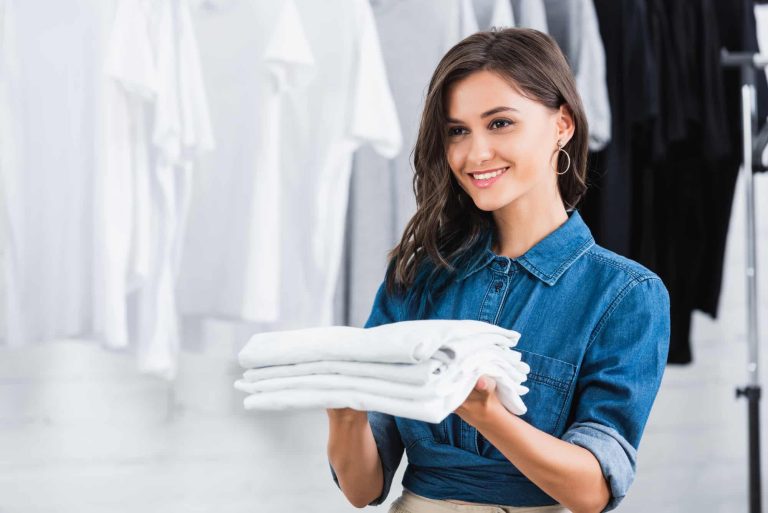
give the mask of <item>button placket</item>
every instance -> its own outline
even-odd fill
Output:
[[[494,323],[497,318],[502,305],[505,294],[511,278],[506,274],[509,270],[509,261],[505,262],[497,260],[491,264],[491,280],[486,291],[486,293],[480,309],[478,319],[485,322]]]
[[[489,267],[490,271],[490,281],[483,301],[480,308],[478,319],[485,322],[494,323],[497,319],[503,305],[503,300],[510,282],[510,278],[509,273],[515,273],[514,268],[510,269],[513,265],[510,259],[506,257],[496,257]],[[471,444],[467,443],[464,448],[472,451],[476,453],[480,453],[480,447],[479,434],[475,428],[469,426],[473,438]]]

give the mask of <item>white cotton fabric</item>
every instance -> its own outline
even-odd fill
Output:
[[[9,103],[0,111],[2,132],[11,131],[10,139],[1,133],[0,152],[6,203],[5,236],[7,260],[6,269],[7,343],[13,347],[65,338],[88,338],[92,314],[92,261],[94,208],[93,179],[99,172],[97,136],[101,133],[102,65],[109,18],[114,11],[113,3],[108,0],[4,0],[0,72]]]
[[[466,37],[475,33],[479,30],[479,26],[477,18],[476,6],[473,4],[473,0],[459,0],[458,4],[451,5],[450,7],[458,9],[458,13],[453,16],[456,24],[455,32],[450,39],[456,42]]]
[[[376,26],[367,0],[287,0],[280,2],[257,0],[246,2],[210,2],[195,15],[201,43],[203,66],[211,85],[211,100],[219,117],[214,120],[220,145],[216,153],[203,161],[205,176],[194,198],[178,289],[183,313],[259,323],[280,329],[333,324],[333,295],[340,267],[352,156],[357,147],[369,145],[386,158],[398,153],[402,143],[399,123],[383,63]]]
[[[12,267],[11,257],[17,257],[16,253],[9,252],[8,248],[14,246],[8,242],[19,236],[13,232],[11,212],[19,210],[15,202],[19,200],[15,187],[14,174],[18,166],[17,153],[20,146],[20,131],[15,123],[19,120],[18,107],[18,87],[19,73],[16,46],[15,23],[12,4],[7,0],[0,0],[0,339],[7,339],[7,320],[9,307],[18,305],[8,301],[9,296],[17,297],[17,293],[10,293],[15,282],[8,272]]]
[[[491,20],[491,27],[502,28],[509,28],[515,26],[515,19],[514,14],[510,0],[496,0],[495,3]]]
[[[288,378],[278,378],[254,382],[239,380],[235,383],[235,387],[240,390],[251,394],[293,389],[302,390],[318,391],[338,389],[347,390],[355,390],[380,395],[406,399],[428,399],[433,396],[440,395],[449,395],[455,382],[444,379],[435,380],[427,386],[417,386],[368,377],[363,377],[339,375],[314,375]],[[526,390],[522,385],[513,384],[512,388],[522,395]],[[485,374],[492,372],[495,368],[489,365],[485,370]],[[483,375],[483,371],[478,375]]]
[[[238,355],[239,364],[245,368],[253,368],[315,361],[332,360],[389,363],[418,363],[430,359],[440,350],[461,357],[465,352],[494,345],[504,348],[514,347],[519,339],[519,333],[488,323],[472,320],[421,320],[396,322],[369,328],[361,328],[342,326],[330,326],[254,334]]]
[[[468,17],[474,20],[474,30],[468,32],[464,37],[479,30],[488,30],[494,27],[499,28],[507,28],[515,26],[515,20],[511,2],[510,0],[472,0],[472,14]]]
[[[589,124],[589,149],[595,152],[605,147],[610,140],[611,134],[611,114],[606,79],[605,52],[593,0],[573,0],[566,2],[559,0],[544,0],[549,34],[556,40],[566,56],[573,72]]]
[[[156,74],[150,36],[149,5],[125,0],[118,3],[111,30],[105,63],[106,88],[104,105],[106,121],[104,137],[104,163],[102,171],[94,177],[96,212],[95,220],[94,269],[96,277],[94,285],[94,329],[108,347],[123,348],[129,344],[127,312],[128,293],[147,279],[151,265],[150,256],[153,229],[151,212],[152,182],[150,137],[151,117],[151,103],[154,98]]]
[[[390,380],[379,376],[361,376],[337,374],[318,374],[253,380],[245,378],[236,382],[235,387],[248,393],[267,392],[285,389],[350,389],[404,398],[426,398],[432,395],[445,395],[464,375],[478,372],[499,370],[507,374],[506,378],[516,385],[512,387],[524,394],[525,389],[517,386],[525,380],[530,368],[518,359],[506,359],[504,355],[492,350],[474,352],[463,359],[450,362],[446,372],[434,374],[425,383],[417,385]],[[379,364],[384,368],[398,364]],[[408,367],[412,365],[402,365],[398,367]]]
[[[375,382],[384,382],[396,385],[426,385],[423,389],[430,389],[435,383],[454,380],[459,373],[475,367],[491,363],[506,370],[519,384],[526,379],[529,368],[520,358],[520,353],[516,351],[504,350],[494,347],[487,350],[476,350],[476,342],[470,341],[465,344],[474,346],[459,357],[452,353],[439,350],[434,358],[415,364],[406,364],[338,361],[283,365],[256,369],[248,369],[239,383],[249,388],[241,388],[247,392],[268,391],[280,388],[300,388],[315,384],[324,388],[333,388],[351,378],[362,378],[363,382],[369,382],[371,377]],[[307,366],[331,362],[330,372],[319,372],[319,368]],[[297,375],[295,367],[303,367],[303,370],[312,370],[312,372]],[[273,371],[285,368],[291,369],[286,373],[272,373],[263,371]],[[417,369],[411,373],[408,369]],[[337,364],[347,364],[342,367]]]
[[[394,382],[418,385],[426,384],[435,376],[445,372],[447,364],[439,359],[431,358],[425,361],[415,364],[392,364],[369,362],[331,361],[318,361],[258,368],[246,370],[243,375],[243,379],[248,382],[252,382],[301,376],[322,375],[340,375],[377,378]]]
[[[398,322],[365,329],[342,326],[323,327],[256,334],[238,355],[241,365],[247,368],[242,379],[235,382],[235,388],[251,394],[243,400],[246,409],[336,408],[341,407],[375,411],[431,422],[440,422],[462,403],[483,374],[495,379],[500,402],[512,413],[522,415],[527,410],[521,398],[528,390],[523,384],[530,369],[521,359],[521,354],[513,349],[519,339],[519,333],[480,321],[466,320],[422,320]]]
[[[511,0],[515,19],[516,26],[522,28],[531,28],[548,34],[548,28],[544,0]]]
[[[505,369],[489,364],[458,374],[456,381],[441,384],[425,390],[414,386],[410,391],[407,385],[400,385],[377,383],[369,378],[358,378],[344,384],[344,388],[291,388],[251,394],[244,399],[245,408],[251,410],[279,410],[305,408],[351,408],[362,411],[375,411],[432,423],[439,423],[460,406],[471,392],[480,376],[488,376],[496,380],[496,392],[500,401],[509,412],[522,416],[527,410],[520,396],[525,394],[529,389],[510,380]],[[249,383],[237,382],[237,388],[249,392]]]
[[[96,209],[94,308],[94,330],[107,346],[119,348],[134,346],[140,370],[170,379],[175,376],[179,344],[178,323],[175,290],[192,184],[194,164],[198,156],[215,147],[188,0],[119,0],[112,25],[105,68],[107,83],[105,97],[106,122],[103,171],[95,177]]]

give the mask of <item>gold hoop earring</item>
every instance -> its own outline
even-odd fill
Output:
[[[563,145],[561,141],[558,141],[557,146],[558,144],[558,152],[561,152],[565,154],[567,158],[567,165],[566,169],[562,172],[557,172],[556,170],[556,174],[561,176],[567,173],[567,172],[570,168],[571,164],[571,160],[570,156],[567,151],[563,149]]]

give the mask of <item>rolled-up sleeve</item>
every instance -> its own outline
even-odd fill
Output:
[[[670,330],[669,295],[662,281],[657,276],[646,276],[629,282],[608,307],[592,334],[580,369],[574,397],[574,404],[569,426],[561,439],[587,449],[595,456],[610,488],[611,498],[604,511],[614,510],[626,494],[635,477],[637,451],[642,434],[660,385],[667,360]]]
[[[394,416],[377,412],[368,412],[368,419],[377,447],[382,466],[384,482],[381,495],[368,505],[378,505],[384,502],[388,496],[394,477],[404,453],[404,447]],[[386,290],[386,282],[380,285],[375,298],[371,313],[364,327],[368,328],[399,321],[401,312],[401,302],[390,297]],[[339,486],[338,479],[331,465],[331,471],[334,482]]]

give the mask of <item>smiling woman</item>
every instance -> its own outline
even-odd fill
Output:
[[[399,244],[392,250],[385,280],[380,287],[366,327],[413,319],[475,319],[521,332],[517,348],[530,368],[525,414],[519,417],[503,409],[495,393],[495,383],[484,376],[457,410],[438,425],[374,412],[329,409],[329,459],[342,492],[357,506],[384,502],[404,450],[408,456],[403,495],[394,502],[389,513],[472,512],[488,511],[519,512],[600,512],[616,508],[634,479],[637,448],[665,368],[669,342],[669,298],[663,282],[644,266],[598,246],[575,208],[585,191],[588,124],[568,64],[553,39],[532,29],[507,29],[474,34],[453,47],[441,60],[430,82],[414,154],[414,188],[418,207]]]
[[[540,143],[558,137],[557,145],[562,146],[573,133],[573,122],[569,108],[551,109],[519,92],[507,79],[493,71],[483,70],[475,73],[455,83],[449,88],[448,103],[447,159],[456,180],[478,208],[485,211],[495,211],[512,204],[519,210],[529,210],[534,204],[560,202],[556,193],[556,176],[545,163],[551,161],[552,168],[556,163],[557,147]],[[498,106],[484,112],[485,106],[496,102],[517,107]],[[501,185],[490,189],[495,182]]]
[[[588,147],[588,124],[570,69],[557,44],[548,36],[535,30],[508,29],[475,34],[454,47],[439,64],[430,83],[414,153],[414,186],[418,210],[406,228],[401,242],[391,255],[400,254],[394,271],[388,275],[388,289],[393,292],[396,282],[411,283],[419,266],[427,256],[449,270],[495,223],[518,227],[514,238],[503,237],[508,256],[517,256],[566,218],[565,208],[574,208],[586,190],[586,163]],[[419,243],[423,251],[414,251]]]

